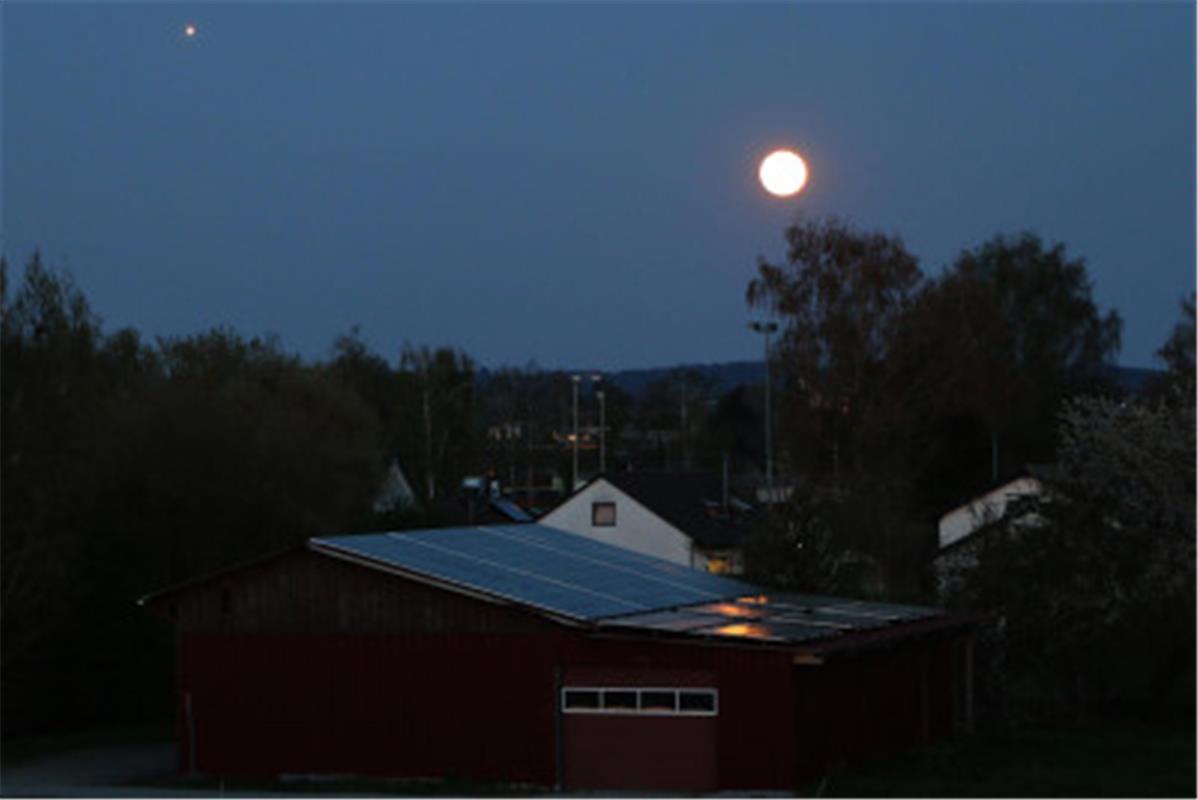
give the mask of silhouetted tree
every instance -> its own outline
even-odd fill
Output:
[[[147,714],[170,713],[170,636],[156,620],[134,607],[137,596],[271,550],[298,544],[307,536],[355,529],[366,519],[382,465],[379,425],[368,407],[323,365],[308,365],[282,351],[276,340],[244,339],[228,329],[146,345],[128,328],[106,337],[83,295],[67,277],[46,268],[35,254],[10,299],[6,264],[0,264],[3,291],[0,327],[3,364],[0,508],[0,623],[3,627],[3,725],[6,734],[67,724],[112,723]]]
[[[454,490],[472,465],[478,439],[475,427],[475,369],[473,361],[464,353],[448,348],[433,349],[405,344],[400,357],[402,404],[399,413],[418,433],[419,447],[414,447],[410,436],[405,442],[404,451],[416,455],[405,460],[422,477],[427,500],[435,499],[439,490]]]
[[[949,502],[1020,470],[1027,464],[1052,458],[1056,415],[1062,400],[1071,394],[1096,388],[1119,349],[1121,321],[1116,311],[1100,312],[1093,300],[1083,260],[1068,257],[1061,243],[1047,248],[1031,233],[1011,238],[1000,236],[960,255],[950,269],[926,285],[901,324],[895,347],[895,402],[918,411],[915,418],[924,422],[924,442],[913,451],[922,461],[923,483],[950,490],[932,493],[933,504]]]
[[[1192,400],[1196,389],[1195,374],[1195,296],[1192,292],[1189,297],[1181,300],[1182,320],[1176,324],[1167,341],[1158,349],[1157,354],[1165,363],[1168,371],[1163,389],[1167,393],[1171,393],[1183,401]]]
[[[832,456],[825,469],[836,472],[842,463],[860,474],[875,470],[893,448],[889,440],[895,411],[887,383],[888,363],[897,328],[922,279],[916,260],[896,237],[858,231],[833,217],[819,222],[799,222],[786,229],[787,261],[779,266],[760,258],[757,277],[750,282],[746,295],[747,303],[777,316],[782,326],[774,353],[775,367],[783,379],[779,418],[797,428],[816,432],[816,440],[792,441],[792,447],[818,447]]]

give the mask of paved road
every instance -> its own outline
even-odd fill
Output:
[[[131,785],[172,775],[175,770],[175,746],[171,743],[84,749],[43,757],[4,771],[0,776],[0,795],[8,797],[124,797],[193,795],[202,796],[204,792],[187,792]]]

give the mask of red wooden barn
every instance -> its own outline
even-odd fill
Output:
[[[789,789],[844,760],[911,747],[949,734],[969,719],[969,625],[936,610],[803,595],[776,594],[539,525],[481,527],[312,539],[306,546],[144,598],[176,620],[180,770],[215,775],[341,774],[421,778],[458,778],[567,788],[689,791]]]

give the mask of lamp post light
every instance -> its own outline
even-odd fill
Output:
[[[770,375],[770,337],[778,328],[778,324],[774,322],[762,322],[754,321],[748,326],[754,331],[764,335],[765,375],[765,395],[764,399],[765,415],[766,484],[769,498],[768,502],[772,503],[774,499],[772,444],[771,384]]]
[[[572,493],[576,490],[578,483],[578,469],[579,465],[578,456],[579,435],[578,428],[578,393],[581,376],[573,374],[572,379],[573,430],[572,445],[572,482],[570,492]]]
[[[599,409],[600,415],[599,424],[600,442],[599,465],[599,474],[602,475],[606,473],[605,460],[605,394],[604,390],[597,388],[604,377],[600,374],[592,374],[590,378],[599,403]]]

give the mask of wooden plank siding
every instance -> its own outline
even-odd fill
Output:
[[[300,634],[449,632],[458,633],[532,633],[559,629],[554,623],[510,606],[486,602],[305,550],[297,550],[187,588],[157,604],[167,604],[179,634],[217,633]]]

